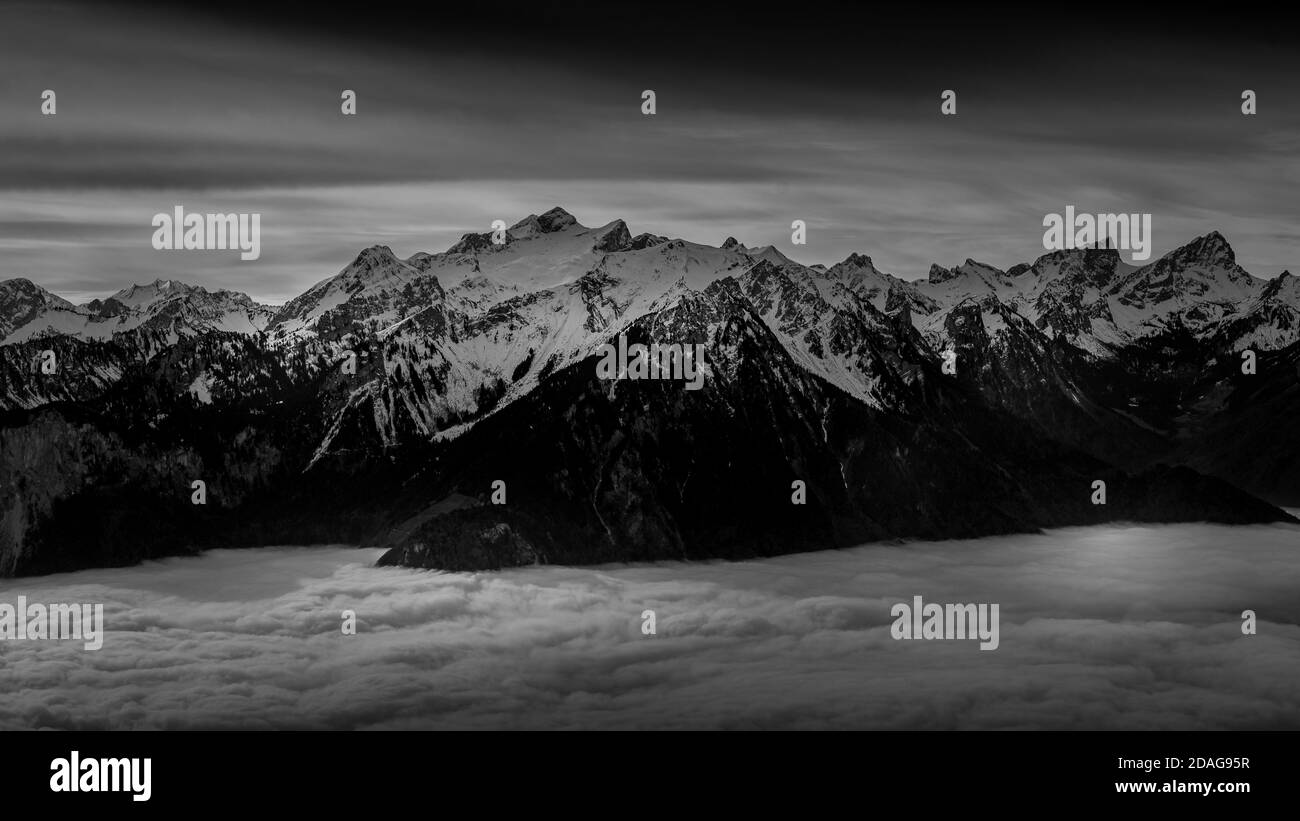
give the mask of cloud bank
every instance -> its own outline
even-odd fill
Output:
[[[0,728],[118,729],[123,728],[644,728],[813,729],[1066,728],[1091,729],[1300,728],[1300,559],[1295,550],[1298,526],[1227,527],[1178,525],[1082,528],[998,539],[865,547],[746,562],[576,568],[538,567],[497,573],[449,574],[370,566],[382,551],[339,547],[226,550],[125,568],[5,581],[0,600],[104,601],[107,633],[102,651],[86,653],[75,643],[0,642]],[[916,595],[930,602],[1000,602],[1001,647],[988,653],[969,641],[893,641],[889,608]],[[1258,635],[1242,636],[1240,613],[1257,611]],[[356,610],[359,634],[342,635],[340,613]],[[657,636],[641,635],[641,612],[657,612]]]

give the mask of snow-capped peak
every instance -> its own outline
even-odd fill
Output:
[[[618,219],[595,230],[594,235],[593,248],[598,251],[604,251],[609,252],[626,250],[630,247],[632,238],[626,223],[622,219]]]
[[[19,303],[43,306],[55,306],[69,309],[73,307],[72,303],[52,293],[28,279],[24,278],[13,278],[6,280],[0,281],[0,306],[8,307]]]
[[[755,260],[765,260],[777,266],[795,264],[773,245],[769,245],[758,248],[749,250],[747,253]]]
[[[138,308],[160,299],[202,291],[206,293],[205,289],[175,280],[160,278],[149,284],[134,284],[115,293],[109,299],[129,308]]]
[[[832,270],[838,269],[845,270],[855,270],[859,269],[876,270],[873,261],[870,256],[856,252],[852,252],[841,262],[832,267]]]
[[[15,278],[0,282],[0,340],[6,338],[15,330],[27,324],[40,315],[51,310],[71,313],[75,310],[72,304],[27,279]]]
[[[1165,256],[1186,264],[1194,262],[1209,266],[1227,268],[1235,266],[1235,252],[1224,236],[1216,230],[1195,239]]]
[[[272,308],[258,304],[245,294],[223,290],[213,292],[172,279],[159,279],[151,283],[131,285],[102,300],[96,299],[78,306],[49,294],[39,300],[28,300],[26,310],[6,305],[4,284],[0,286],[0,343],[9,344],[50,335],[69,335],[92,339],[107,339],[116,334],[143,328],[161,331],[180,337],[215,331],[255,333],[266,327],[274,313]]]
[[[1291,274],[1288,270],[1284,270],[1276,277],[1266,283],[1258,298],[1260,302],[1272,299],[1281,299],[1292,303],[1300,307],[1300,279]]]
[[[514,238],[525,238],[535,236],[539,234],[549,234],[572,228],[583,229],[574,216],[557,206],[540,215],[530,215],[516,223],[507,230]]]

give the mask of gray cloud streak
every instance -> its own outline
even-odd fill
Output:
[[[749,245],[775,244],[796,260],[830,264],[858,251],[907,279],[971,257],[1006,268],[1041,254],[1041,216],[1072,204],[1084,211],[1153,213],[1157,254],[1214,229],[1226,233],[1248,270],[1265,277],[1297,264],[1295,190],[1300,178],[1300,86],[1286,53],[1268,44],[1247,48],[1221,43],[1212,62],[1191,46],[1068,52],[1072,41],[1022,41],[1014,51],[908,50],[916,36],[882,37],[872,51],[782,48],[764,38],[725,60],[668,43],[654,60],[628,30],[614,33],[627,48],[583,48],[436,34],[419,44],[287,29],[266,31],[177,15],[73,6],[0,8],[0,42],[8,67],[0,84],[0,193],[0,277],[26,276],[67,297],[98,296],[159,277],[246,291],[263,301],[282,302],[344,266],[363,246],[384,242],[404,253],[447,248],[462,233],[560,204],[593,226],[624,217],[633,228],[714,243],[731,234]],[[153,212],[216,200],[239,212],[267,208],[265,255],[255,266],[213,255],[184,260],[151,252],[145,230]],[[938,92],[949,86],[960,92],[956,118],[938,115]],[[1241,117],[1238,96],[1245,86],[1259,90],[1261,114]],[[790,221],[803,218],[812,229],[806,247],[789,246]],[[341,116],[338,93],[346,87],[359,92],[359,116]],[[59,92],[59,114],[41,117],[38,94],[46,87]],[[642,117],[639,92],[648,86],[659,94],[659,114]]]

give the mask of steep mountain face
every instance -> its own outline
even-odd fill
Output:
[[[970,399],[931,364],[904,389],[907,412],[877,410],[855,400],[802,366],[730,279],[656,317],[666,323],[663,337],[649,336],[655,323],[639,323],[630,332],[636,342],[704,340],[709,390],[692,393],[664,381],[601,382],[590,361],[576,364],[516,404],[486,419],[440,452],[440,481],[420,490],[430,499],[479,496],[499,480],[509,492],[505,505],[466,506],[399,531],[399,543],[380,563],[464,570],[543,562],[578,563],[664,559],[735,558],[901,537],[938,538],[1018,531],[1051,524],[1097,522],[1113,515],[1139,521],[1167,516],[1249,521],[1272,519],[1278,512],[1226,484],[1182,469],[1124,473],[1016,425],[1011,418]],[[1118,501],[1110,511],[1089,504],[1088,491],[1094,479],[1108,481]],[[791,503],[795,481],[806,487],[807,504]]]
[[[1269,281],[1257,295],[1232,315],[1226,318],[1216,331],[1217,340],[1221,347],[1232,350],[1254,349],[1268,351],[1280,350],[1300,340],[1300,281],[1285,270],[1278,277]]]
[[[232,332],[185,338],[148,355],[123,347],[126,341],[141,338],[128,335],[106,342],[64,339],[61,360],[113,360],[122,371],[89,398],[55,401],[27,410],[11,410],[0,416],[0,572],[8,575],[122,564],[203,547],[272,541],[282,537],[313,539],[314,531],[265,514],[272,524],[261,526],[257,511],[275,503],[284,488],[297,488],[299,476],[323,430],[324,418],[338,398],[324,360],[268,348],[262,339]],[[192,505],[193,481],[204,481],[208,504]],[[254,525],[267,527],[263,534],[244,532]]]
[[[913,284],[879,271],[869,257],[855,253],[828,269],[819,280],[840,285],[870,302],[878,310],[888,313],[896,312],[905,308],[913,314],[929,316],[939,310],[939,303],[921,293]]]
[[[343,334],[354,330],[374,334],[384,330],[418,312],[441,304],[444,292],[437,280],[413,262],[399,260],[387,246],[374,246],[361,252],[355,260],[338,274],[318,284],[288,303],[274,316],[270,332],[273,338],[286,339],[311,335],[327,339],[336,339]]]
[[[1108,296],[1121,307],[1111,306],[1118,327],[1131,337],[1160,334],[1174,324],[1185,327],[1199,335],[1209,332],[1226,317],[1231,315],[1260,290],[1261,283],[1237,265],[1232,249],[1218,232],[1212,232],[1117,280],[1108,291]]]
[[[1242,359],[1234,353],[1209,358],[1200,378],[1187,387],[1179,416],[1173,422],[1175,448],[1165,458],[1221,477],[1274,503],[1295,506],[1300,498],[1300,430],[1286,421],[1300,415],[1300,342],[1278,351],[1260,351],[1254,374],[1242,374]]]
[[[1295,442],[1268,433],[1295,418],[1298,290],[1289,274],[1264,284],[1239,269],[1223,237],[1212,233],[1142,268],[1127,267],[1113,250],[1063,251],[1005,271],[972,261],[909,284],[857,254],[830,268],[800,265],[771,247],[751,249],[730,238],[718,248],[632,231],[620,220],[589,229],[559,208],[520,220],[503,234],[468,234],[446,251],[402,258],[377,245],[278,310],[244,297],[161,281],[77,307],[18,279],[0,287],[0,319],[10,325],[0,357],[0,574],[18,574],[108,564],[210,546],[351,541],[395,545],[385,561],[458,570],[518,564],[760,555],[888,538],[970,536],[1114,519],[1266,521],[1285,515],[1245,491],[1282,504],[1300,501]],[[700,390],[687,390],[682,379],[601,378],[597,365],[621,337],[628,344],[699,346]],[[1240,374],[1238,352],[1248,343],[1260,353],[1258,374]],[[1249,461],[1240,451],[1270,441],[1280,443],[1265,460]],[[1091,484],[1108,482],[1108,504],[1091,504]],[[190,503],[195,480],[205,482],[206,504]]]
[[[35,408],[58,402],[89,402],[97,399],[135,364],[142,364],[171,347],[176,338],[164,332],[138,330],[121,334],[111,341],[85,340],[69,335],[50,336],[0,347],[0,410]]]
[[[1061,338],[1072,346],[1091,353],[1104,355],[1109,349],[1107,345],[1122,344],[1108,300],[1101,297],[1124,267],[1117,251],[1102,249],[1071,252],[1054,252],[1038,259],[1024,271],[1024,277],[1037,286],[1024,298],[1024,312],[1033,318],[1034,324],[1048,336]]]
[[[47,312],[58,311],[72,311],[73,307],[71,303],[55,295],[26,279],[11,279],[0,282],[0,340],[7,339],[16,329],[21,328]]]
[[[744,254],[675,240],[635,245],[621,220],[593,230],[553,211],[515,224],[502,245],[491,244],[490,235],[469,235],[443,254],[419,254],[406,261],[368,251],[351,266],[288,305],[268,334],[275,344],[292,345],[307,340],[322,343],[337,360],[367,338],[382,342],[382,377],[357,386],[318,450],[318,458],[345,444],[334,439],[362,425],[380,448],[438,435],[456,435],[462,426],[528,393],[552,373],[593,353],[608,337],[643,316],[658,312],[684,294],[754,263]]]
[[[1146,426],[1110,406],[1106,394],[1109,362],[1095,359],[1064,341],[1063,336],[1047,337],[1032,322],[993,296],[988,294],[980,300],[968,299],[947,313],[942,337],[948,350],[955,352],[955,381],[979,393],[985,401],[1013,415],[1042,436],[1060,441],[1114,465],[1142,464],[1133,456],[1161,453],[1165,440]]]

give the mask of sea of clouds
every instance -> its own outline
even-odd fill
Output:
[[[372,566],[382,550],[338,547],[223,550],[136,566],[0,581],[0,602],[104,602],[106,635],[102,650],[87,652],[80,642],[0,640],[0,728],[1300,728],[1300,525],[1080,527],[1006,538],[865,547],[735,563],[678,563],[590,568],[538,567],[491,573],[444,573]],[[919,594],[927,602],[1000,604],[1000,649],[981,652],[976,641],[895,641],[890,637],[891,606]],[[1242,635],[1241,612],[1258,613],[1258,635]],[[642,635],[641,613],[656,610],[657,635]],[[341,612],[356,611],[358,634],[343,635]]]

